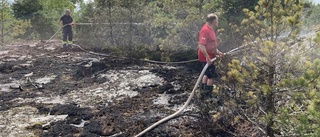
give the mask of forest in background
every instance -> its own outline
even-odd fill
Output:
[[[57,21],[63,14],[65,9],[71,9],[74,20],[79,23],[93,23],[93,25],[80,25],[75,27],[76,38],[82,45],[112,50],[120,52],[124,50],[131,50],[124,53],[130,55],[138,51],[137,57],[159,58],[165,61],[172,60],[171,53],[160,53],[156,55],[145,55],[139,53],[146,52],[151,52],[160,50],[165,51],[187,50],[191,49],[195,50],[197,46],[197,34],[200,28],[205,22],[205,16],[209,13],[217,13],[220,18],[219,28],[217,30],[217,34],[222,43],[220,47],[224,52],[243,44],[244,36],[247,32],[240,32],[241,21],[246,17],[242,9],[247,8],[252,11],[259,0],[246,1],[228,0],[205,0],[175,1],[165,0],[161,1],[153,0],[131,0],[127,1],[109,0],[96,0],[93,2],[85,2],[81,0],[62,1],[58,0],[16,0],[11,6],[6,0],[2,0],[1,21],[1,35],[2,43],[9,43],[16,39],[38,40],[36,39],[47,40],[60,28]],[[314,5],[306,0],[302,0],[304,6],[302,21],[304,26],[303,30],[309,30],[317,24],[318,12],[320,6]],[[60,34],[55,37],[60,40]],[[286,0],[277,0],[281,2]],[[190,54],[189,52],[183,55]]]
[[[316,136],[320,134],[320,95],[319,90],[320,86],[320,63],[319,56],[320,32],[313,38],[301,38],[302,32],[307,33],[315,31],[319,26],[320,6],[301,0],[251,0],[245,1],[231,0],[96,0],[91,3],[85,3],[81,0],[62,1],[58,0],[16,0],[11,6],[6,0],[2,0],[0,17],[1,37],[2,45],[13,42],[18,39],[29,40],[48,40],[59,28],[57,21],[66,8],[71,9],[75,21],[81,23],[94,23],[86,26],[79,25],[75,27],[76,39],[78,44],[88,49],[106,51],[114,55],[138,58],[144,58],[165,61],[176,61],[192,59],[196,58],[197,34],[200,28],[204,23],[206,14],[214,12],[219,15],[219,27],[216,31],[221,42],[220,49],[225,52],[245,44],[247,51],[233,60],[226,62],[221,72],[223,84],[221,85],[221,91],[226,91],[231,89],[234,93],[233,97],[228,100],[228,106],[237,110],[242,117],[250,121],[268,136],[282,135],[287,136]]]

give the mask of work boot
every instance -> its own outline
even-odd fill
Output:
[[[213,92],[212,94],[213,88],[213,86],[209,86],[207,85],[205,90],[206,94],[205,92],[206,96],[206,98],[212,98],[213,96]]]
[[[212,98],[213,98],[213,96],[212,92],[211,92],[208,90],[203,90],[205,91],[201,91],[200,94],[200,100],[205,101],[206,102]]]
[[[205,91],[206,87],[206,83],[202,83],[199,85],[200,89],[199,96],[198,96],[200,100],[203,100],[206,95],[204,94],[206,94]]]
[[[64,43],[63,46],[63,48],[68,48],[68,44]]]
[[[68,42],[67,41],[63,41],[62,39],[62,44],[63,44],[62,48],[67,48],[68,46]]]
[[[200,89],[203,90],[205,90],[207,85],[206,83],[201,83],[200,85]]]
[[[216,103],[218,99],[216,98],[218,97],[214,96],[211,92],[211,94],[207,94],[205,100],[205,102],[212,103]]]
[[[68,49],[72,48],[72,44],[67,44],[67,48],[70,48]]]
[[[72,48],[73,42],[71,41],[67,41],[67,44],[69,48]]]
[[[205,99],[205,95],[204,91],[200,91],[200,95],[199,96],[200,100],[204,100]]]
[[[218,101],[219,100],[217,94],[213,94],[213,90],[217,87],[215,86],[207,86],[206,93],[205,97],[206,95],[205,102],[212,104],[216,104]]]

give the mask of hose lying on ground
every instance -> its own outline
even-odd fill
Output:
[[[72,24],[67,24],[61,27],[60,28],[58,31],[56,31],[52,37],[49,37],[51,38],[44,43],[47,44],[50,40],[56,36],[56,33],[57,35],[59,31],[66,26],[70,25]]]
[[[193,97],[195,93],[195,91],[197,87],[197,85],[199,85],[202,78],[205,72],[208,67],[208,64],[206,64],[201,73],[194,87],[192,92],[191,93],[191,94],[188,99],[183,106],[179,110],[172,114],[166,117],[155,123],[141,132],[134,137],[138,137],[144,134],[150,130],[161,124],[166,121],[171,119],[180,114],[188,105]],[[216,58],[214,58],[210,61],[212,62],[216,60]]]
[[[200,83],[205,72],[208,67],[208,65],[207,63],[201,72],[191,93],[188,99],[183,106],[179,110],[172,114],[164,118],[153,124],[135,136],[136,137],[137,137],[141,136],[154,128],[159,125],[166,121],[167,121],[175,117],[181,113],[188,105],[193,97],[197,88]],[[236,51],[237,50],[241,49],[244,46],[240,46],[242,47],[239,47],[229,51],[230,52],[225,53],[224,55],[232,53]],[[214,62],[216,59],[216,58],[214,58],[210,60],[212,61],[210,62]]]
[[[151,63],[164,64],[181,64],[195,62],[199,60],[197,59],[189,60],[185,61],[173,62],[165,62],[152,60],[142,59],[138,59],[138,60]],[[90,51],[84,49],[79,45],[75,44],[73,44],[81,50],[85,52],[90,54],[99,56],[110,57],[111,55],[100,53],[98,53]],[[71,25],[73,24],[66,24],[57,31],[56,31],[52,37],[49,37],[51,38],[44,43],[46,44],[57,35],[60,30],[66,26]],[[234,53],[240,49],[244,47],[245,46],[241,46],[239,47],[234,49],[228,52],[231,53],[229,54]],[[76,25],[91,25],[94,23],[76,23]]]
[[[208,67],[208,65],[207,63],[201,72],[193,89],[188,99],[183,106],[179,110],[172,114],[160,120],[144,130],[135,136],[136,137],[142,136],[142,135],[151,130],[157,126],[175,117],[181,113],[188,105],[193,97],[195,93],[195,91],[198,87],[203,76],[205,72]],[[197,59],[193,60],[177,62],[164,62],[149,60],[141,60],[144,61],[153,63],[164,64],[176,64],[187,63],[197,61]],[[75,45],[83,51],[87,53],[89,53],[95,55],[105,56],[109,56],[111,55],[97,53],[85,50],[81,46],[77,45]],[[240,46],[240,47],[233,49],[223,55],[229,54],[232,54],[236,52],[240,49],[244,47],[245,46]],[[214,58],[210,60],[213,62],[217,59],[216,58]]]
[[[162,64],[182,64],[194,62],[198,61],[198,59],[189,60],[185,61],[173,62],[166,62],[158,61],[143,59],[136,59],[138,60],[151,63]],[[80,45],[75,44],[73,45],[77,47],[84,52],[94,55],[107,57],[111,57],[111,55],[99,53],[94,52],[83,49]]]

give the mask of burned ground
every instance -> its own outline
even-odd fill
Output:
[[[158,65],[130,59],[111,57],[100,57],[83,52],[75,47],[67,50],[61,48],[57,41],[46,44],[40,42],[36,44],[14,45],[1,47],[0,56],[0,105],[0,111],[1,115],[0,130],[3,136],[75,136],[79,137],[110,136],[134,136],[155,122],[173,113],[180,108],[187,99],[200,72],[194,64],[175,66]],[[167,122],[149,132],[144,136],[233,136],[230,132],[236,131],[230,123],[223,121],[220,111],[206,115],[201,114],[198,105],[199,101],[194,100],[184,113],[176,118]]]

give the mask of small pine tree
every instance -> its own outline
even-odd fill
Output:
[[[312,135],[319,133],[317,127],[319,127],[319,118],[315,117],[320,115],[317,110],[319,105],[319,92],[316,92],[318,88],[320,71],[318,60],[312,60],[309,54],[309,49],[314,49],[299,40],[298,35],[301,25],[301,18],[302,4],[295,0],[259,0],[253,11],[246,9],[242,9],[248,17],[242,20],[240,30],[244,35],[246,44],[250,54],[245,54],[240,61],[233,60],[229,65],[230,69],[224,79],[237,93],[239,98],[246,101],[247,107],[244,115],[258,123],[257,125],[263,125],[267,136],[273,137],[277,134],[285,136]]]
[[[6,0],[2,0],[1,4],[0,15],[0,21],[1,33],[0,31],[1,39],[1,44],[9,43],[10,42],[18,36],[25,33],[26,29],[26,28],[30,26],[30,21],[28,20],[24,21],[22,20],[18,20],[13,17],[12,12],[8,3]]]

